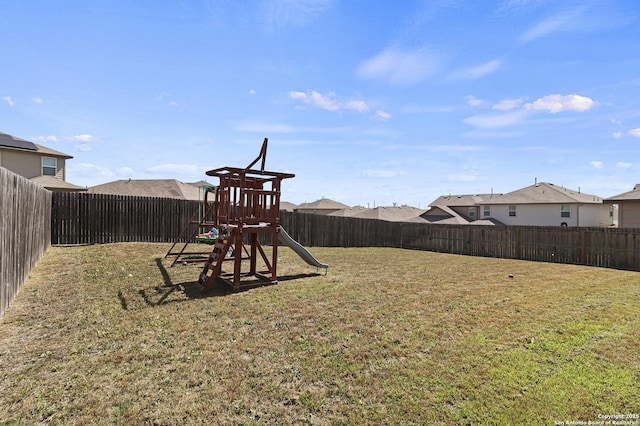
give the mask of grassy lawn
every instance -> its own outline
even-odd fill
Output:
[[[163,257],[169,245],[128,243],[82,247],[52,247],[0,322],[0,425],[64,424],[258,424],[551,424],[562,421],[597,421],[606,415],[640,414],[640,274],[633,272],[381,248],[350,249],[312,248],[314,255],[331,266],[327,275],[304,276],[316,272],[286,247],[279,249],[280,284],[239,293],[217,290],[202,296],[193,287],[201,266],[169,266]]]

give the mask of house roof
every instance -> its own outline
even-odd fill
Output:
[[[53,149],[37,144],[33,144],[37,147],[37,151],[42,154],[53,156],[60,157],[67,159],[69,159],[73,158],[73,157],[69,155]]]
[[[293,210],[297,208],[297,205],[293,203],[285,201],[280,201],[280,210],[291,211],[289,212],[295,211]]]
[[[362,206],[355,206],[353,207],[348,207],[328,214],[328,215],[333,216],[348,217],[352,217],[357,215],[365,211],[370,210]]]
[[[541,182],[506,194],[494,194],[477,204],[484,205],[508,204],[512,205],[519,204],[569,204],[582,203],[600,204],[603,200],[599,196],[587,194],[552,184],[552,183]]]
[[[184,183],[174,179],[166,179],[134,180],[131,179],[127,180],[118,180],[88,188],[88,193],[153,197],[196,200],[201,200],[201,191],[199,187],[192,184]]]
[[[604,199],[607,201],[640,201],[640,184],[636,184],[633,189],[633,190]]]
[[[33,182],[53,191],[85,191],[88,190],[84,187],[75,185],[58,178],[51,176],[46,176],[37,176],[30,179]]]
[[[391,207],[378,207],[371,209],[366,209],[352,217],[383,220],[397,222],[427,222],[419,216],[426,212],[423,210],[408,206],[395,206]]]
[[[0,147],[12,148],[25,150],[36,151],[37,149],[34,143],[2,132],[0,132]]]
[[[69,155],[42,145],[37,144],[2,132],[0,132],[0,148],[32,152],[69,159],[74,158]]]
[[[320,199],[309,203],[303,203],[297,206],[297,210],[338,210],[350,207],[340,202],[325,198]]]
[[[442,205],[455,207],[474,206],[480,203],[484,200],[490,198],[493,194],[477,194],[475,195],[451,195],[441,196],[429,205],[429,207],[442,206]]]

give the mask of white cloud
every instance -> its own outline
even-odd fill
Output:
[[[622,137],[622,133],[620,132],[615,132],[611,135],[616,139],[620,139]]]
[[[386,121],[391,118],[391,114],[390,114],[383,110],[377,110],[375,114],[375,118],[382,121]]]
[[[42,104],[43,102],[42,98],[36,97],[32,99],[33,102],[37,104]]]
[[[474,80],[482,77],[498,70],[502,63],[502,61],[498,60],[493,60],[477,66],[476,66],[455,71],[449,75],[449,79],[454,80]]]
[[[72,171],[74,175],[81,177],[85,177],[94,178],[98,177],[103,178],[109,178],[113,176],[113,174],[108,168],[89,163],[82,163],[70,162],[69,167],[70,171]]]
[[[518,107],[522,104],[522,100],[523,99],[520,98],[516,99],[505,99],[492,106],[493,111],[494,110],[498,110],[505,111],[514,109]]]
[[[369,169],[363,171],[363,176],[373,178],[390,178],[404,175],[407,173],[400,171],[389,170],[377,169]]]
[[[395,85],[412,85],[428,78],[435,74],[440,67],[442,60],[436,55],[425,48],[413,50],[402,50],[395,48],[387,48],[375,56],[362,62],[356,69],[356,74],[361,77],[365,78],[386,80]]]
[[[640,137],[640,128],[634,128],[628,132],[631,136]]]
[[[569,95],[552,94],[539,99],[532,103],[528,103],[524,105],[524,108],[528,110],[545,110],[552,113],[556,113],[566,111],[586,111],[592,108],[596,104],[591,98],[575,94]]]
[[[256,91],[254,89],[250,89],[248,93],[251,95],[257,94],[256,93]]]
[[[116,173],[120,176],[125,176],[130,177],[136,174],[135,173],[135,172],[131,167],[123,166],[116,169]]]
[[[618,168],[630,168],[632,165],[632,163],[624,162],[617,162],[615,166]]]
[[[481,128],[496,128],[505,127],[517,124],[523,120],[526,115],[526,111],[520,110],[502,114],[481,114],[469,117],[463,120],[467,124]]]
[[[469,95],[464,97],[465,100],[469,106],[479,106],[483,104],[485,102],[484,101],[475,97],[471,95]]]
[[[334,93],[330,92],[326,96],[316,91],[305,92],[293,91],[288,94],[291,99],[300,100],[306,104],[330,111],[351,110],[359,112],[364,112],[368,110],[369,106],[364,101],[358,100],[341,101],[336,98]]]
[[[35,138],[33,139],[37,142],[46,143],[53,143],[58,142],[58,138],[54,135],[51,135],[47,136],[38,136]]]
[[[168,103],[171,106],[177,106],[179,105],[177,101],[173,101],[173,100]]]
[[[591,161],[589,164],[593,167],[599,169],[603,168],[604,165],[603,162],[599,161]]]
[[[10,96],[6,96],[2,98],[2,99],[6,101],[10,107],[13,107],[14,105],[14,103],[11,97]]]
[[[358,101],[347,101],[345,105],[346,109],[350,109],[355,110],[359,112],[364,112],[368,110],[369,108],[367,104],[363,101],[356,100]]]
[[[520,40],[525,43],[530,42],[535,40],[557,32],[568,32],[587,28],[590,24],[584,15],[585,10],[584,6],[567,11],[565,11],[549,17],[539,22],[521,35]]]
[[[72,140],[75,142],[90,142],[95,141],[95,137],[93,135],[87,134],[80,134],[72,137]]]

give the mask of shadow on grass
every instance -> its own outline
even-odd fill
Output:
[[[203,292],[199,290],[197,281],[191,281],[176,283],[173,282],[167,270],[163,264],[161,258],[156,258],[156,264],[162,276],[163,284],[144,289],[139,289],[138,294],[146,306],[153,307],[179,302],[184,302],[196,299],[227,296],[234,293],[230,287],[220,279],[210,290]],[[294,274],[277,277],[279,282],[289,281],[319,276],[321,273],[305,273],[303,274]],[[127,300],[126,296],[121,289],[118,293],[118,297],[123,310],[131,310],[131,299]],[[268,285],[258,279],[247,282],[255,284],[253,288]],[[173,294],[178,294],[181,293],[185,298],[169,298]],[[240,291],[249,291],[251,288],[247,288]]]

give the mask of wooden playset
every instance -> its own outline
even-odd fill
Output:
[[[202,252],[186,252],[186,242],[180,251],[173,251],[180,237],[176,241],[165,257],[175,256],[172,266],[177,262],[201,261],[205,262],[197,284],[201,291],[208,291],[219,280],[229,284],[234,291],[277,283],[277,267],[278,241],[281,228],[279,224],[281,183],[284,179],[293,178],[295,174],[269,171],[264,170],[265,165],[268,139],[265,137],[259,156],[245,168],[224,167],[207,171],[207,176],[219,177],[219,186],[208,191],[205,197],[204,212],[199,220],[192,220],[183,232],[182,236],[192,229],[187,241],[197,236],[197,230],[212,229],[210,236],[213,240],[213,247],[206,258],[198,257]],[[271,243],[271,252],[270,257],[259,242],[262,237]],[[230,264],[232,272],[224,272],[223,264]],[[214,202],[208,201],[208,195],[214,193]],[[261,160],[260,169],[252,168]],[[259,270],[259,258],[264,266]]]

